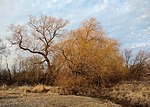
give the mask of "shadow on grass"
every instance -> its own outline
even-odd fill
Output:
[[[89,96],[96,100],[98,100],[106,102],[107,101],[111,101],[113,103],[121,105],[123,107],[134,107],[136,106],[132,106],[130,103],[130,102],[117,99],[115,99],[109,96],[99,96],[97,97],[93,96]]]
[[[19,97],[17,96],[0,96],[0,100],[5,99],[14,99]]]

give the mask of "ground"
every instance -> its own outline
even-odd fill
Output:
[[[94,97],[79,96],[73,95],[69,95],[68,91],[67,91],[60,87],[55,87],[42,85],[32,86],[11,86],[13,87],[4,86],[0,87],[0,107],[150,107],[150,82],[146,81],[147,82],[141,81],[132,81],[127,82],[123,82],[115,85],[115,86],[107,88],[102,88],[102,89],[95,92],[95,93],[89,96],[93,96]]]
[[[19,90],[13,89],[15,90],[11,89],[12,90],[8,89],[10,90],[1,90],[0,93],[0,107],[122,107],[118,105],[111,102],[107,100],[103,100],[98,98],[87,97],[71,95],[62,95],[47,93],[33,93],[23,92]]]

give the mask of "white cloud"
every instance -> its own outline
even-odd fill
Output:
[[[150,47],[150,14],[149,12],[150,8],[149,3],[150,5],[150,0],[12,0],[0,0],[0,38],[4,38],[9,35],[6,31],[9,24],[16,24],[25,23],[29,14],[36,16],[38,16],[42,14],[50,15],[55,17],[59,17],[63,18],[68,19],[72,22],[71,23],[68,27],[73,28],[78,27],[81,21],[90,17],[96,17],[100,22],[101,20],[102,25],[108,34],[108,35],[120,40],[124,48],[144,48]]]
[[[150,16],[149,12],[150,8],[149,6],[150,2],[149,0],[100,0],[75,0],[77,1],[69,0],[64,1],[54,0],[12,0],[3,0],[5,1],[0,1],[0,31],[1,29],[0,37],[2,37],[6,36],[6,26],[13,23],[21,23],[26,22],[28,15],[31,14],[37,16],[44,14],[51,15],[55,17],[60,17],[71,20],[71,24],[73,24],[69,26],[78,26],[81,21],[90,17],[95,17],[99,20],[100,20],[105,29],[109,32],[109,35],[120,39],[122,43],[130,42],[134,42],[130,39],[136,38],[136,40],[141,41],[138,39],[142,38],[141,42],[148,38],[149,32],[148,28],[150,24]],[[131,37],[128,39],[129,35]],[[123,38],[126,37],[126,39]]]
[[[137,43],[135,44],[131,44],[128,46],[132,49],[139,48],[150,48],[150,43]]]

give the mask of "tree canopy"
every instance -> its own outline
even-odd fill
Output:
[[[51,69],[51,64],[50,60],[51,56],[53,53],[53,44],[56,38],[63,34],[64,28],[68,22],[68,21],[59,18],[55,18],[48,16],[41,16],[40,18],[30,17],[28,22],[25,26],[21,25],[11,25],[10,28],[12,34],[12,38],[10,40],[11,43],[16,45],[21,49],[25,51],[27,51],[34,54],[38,54],[42,56],[44,60],[40,63],[48,62],[47,63],[49,70]]]
[[[56,47],[59,51],[55,59],[55,64],[56,62],[57,67],[60,67],[60,71],[64,72],[68,72],[74,75],[79,75],[84,77],[89,80],[90,79],[92,79],[92,81],[96,81],[98,85],[102,85],[99,83],[110,81],[106,79],[110,79],[116,80],[123,77],[121,77],[121,76],[117,78],[113,76],[122,74],[121,75],[125,73],[124,70],[124,61],[119,51],[119,45],[117,41],[106,36],[106,35],[103,29],[95,18],[91,18],[91,19],[84,21],[81,27],[75,30],[68,33],[67,37],[63,41],[56,45]],[[105,77],[109,76],[109,78]]]

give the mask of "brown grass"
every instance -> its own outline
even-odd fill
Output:
[[[79,96],[71,95],[64,95],[52,94],[52,92],[55,93],[60,89],[57,87],[51,87],[43,85],[39,85],[34,87],[32,86],[28,86],[14,87],[10,87],[6,90],[1,90],[0,93],[0,107],[121,107],[121,106],[110,101],[96,98]],[[49,91],[47,93],[43,92],[48,88],[49,88]],[[26,90],[30,90],[30,92],[25,92]]]
[[[96,98],[92,98],[104,103],[100,104],[98,103],[93,106],[90,104],[93,104],[93,101],[92,103],[88,102],[83,106],[88,107],[122,107],[119,105],[117,105],[111,102],[113,102],[118,103],[124,106],[143,107],[150,107],[150,84],[145,82],[138,82],[134,81],[136,82],[124,82],[117,85],[113,87],[109,88],[102,89],[100,92],[96,91],[93,93],[93,97],[99,97],[98,99]],[[5,102],[5,99],[10,98],[17,98],[18,96],[18,100],[23,97],[24,99],[24,96],[28,96],[28,99],[32,99],[27,95],[36,96],[42,96],[37,100],[39,101],[43,101],[43,99],[47,98],[47,101],[49,97],[50,101],[52,97],[56,96],[56,100],[59,100],[62,104],[64,101],[64,103],[70,100],[73,102],[75,96],[71,97],[73,96],[68,95],[69,93],[68,89],[67,89],[60,87],[55,87],[43,85],[32,86],[28,86],[10,87],[9,87],[5,85],[1,87],[0,88],[0,102],[3,101]],[[82,96],[79,98],[81,101],[77,102],[79,103],[81,102],[80,106],[81,105],[82,105],[82,100],[85,98],[82,99]],[[50,106],[44,103],[43,102],[43,107],[48,107]],[[62,99],[59,98],[63,96],[67,99],[66,100]],[[66,97],[65,97],[67,93],[67,97],[68,96],[70,96],[69,99]],[[79,107],[77,106],[70,106],[73,107]],[[15,96],[11,96],[13,95],[17,95],[17,97]],[[49,101],[52,103],[55,103],[53,102]],[[34,98],[36,99],[35,96]],[[86,97],[89,98],[91,97]],[[62,106],[57,106],[60,107]],[[31,101],[30,103],[32,103]],[[69,105],[68,107],[70,107]],[[100,105],[102,106],[99,106]]]
[[[31,86],[20,86],[15,88],[11,88],[11,89],[18,90],[25,93],[45,93],[59,95],[68,95],[69,94],[68,90],[62,87],[60,87],[52,86],[54,87],[50,86],[43,85],[39,84],[41,85]]]
[[[110,89],[108,90],[110,91],[105,91],[108,93],[105,93],[105,95],[113,99],[114,101],[115,99],[115,102],[123,103],[127,103],[132,106],[137,107],[135,106],[146,107],[150,107],[150,85],[149,83],[139,82],[130,82],[126,83],[123,83],[116,86]]]

